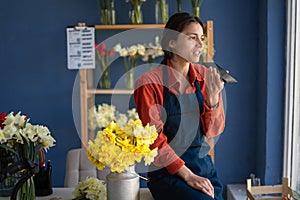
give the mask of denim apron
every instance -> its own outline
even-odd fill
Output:
[[[162,116],[162,120],[165,121],[164,128],[164,133],[168,139],[168,143],[180,158],[184,160],[186,166],[194,173],[198,175],[209,179],[214,187],[215,199],[220,200],[222,199],[222,185],[219,180],[210,156],[208,155],[209,149],[208,145],[204,139],[200,121],[200,114],[203,109],[203,105],[204,99],[197,79],[195,82],[196,92],[192,94],[180,94],[178,95],[170,94],[168,88],[164,86],[164,101],[165,116]],[[148,174],[149,179],[148,186],[155,200],[165,200],[169,199],[176,200],[210,200],[213,198],[189,186],[176,174],[172,175],[167,172],[166,168],[156,168],[152,165]],[[168,77],[166,68],[164,68],[164,85],[167,86]]]

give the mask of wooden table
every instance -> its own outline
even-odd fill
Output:
[[[245,200],[247,199],[246,190],[246,185],[244,184],[231,184],[227,185],[227,200]]]
[[[74,190],[74,188],[53,188],[53,194],[52,194],[48,196],[41,197],[37,197],[36,200],[70,200],[73,198],[72,193]],[[148,188],[141,188],[140,191],[140,200],[153,200],[153,199]],[[10,197],[0,197],[0,200],[10,200]]]

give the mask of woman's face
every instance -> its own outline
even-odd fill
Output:
[[[186,25],[182,32],[179,34],[177,39],[175,40],[171,40],[168,45],[172,48],[173,52],[173,56],[177,56],[177,55],[183,59],[188,62],[193,62],[195,63],[199,61],[200,55],[203,49],[203,41],[205,37],[203,33],[203,29],[200,24],[195,22],[191,22],[190,24]]]

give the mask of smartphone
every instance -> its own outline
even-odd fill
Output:
[[[229,72],[221,67],[221,66],[214,62],[206,62],[202,64],[206,66],[207,67],[215,67],[220,75],[221,79],[226,83],[238,83],[237,79],[233,77],[233,76],[229,74]]]

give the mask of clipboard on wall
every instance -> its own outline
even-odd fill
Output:
[[[68,69],[72,70],[73,69],[94,69],[95,67],[95,28],[93,27],[88,27],[83,23],[78,23],[78,26],[73,27],[69,27],[66,29],[67,39],[67,57]]]

